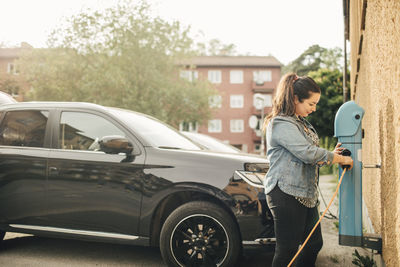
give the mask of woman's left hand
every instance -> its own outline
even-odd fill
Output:
[[[342,143],[337,143],[337,145],[336,145],[334,150],[333,153],[341,155],[343,150],[346,148],[341,147]]]

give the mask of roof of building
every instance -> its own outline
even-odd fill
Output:
[[[190,59],[182,61],[182,65],[194,65],[199,67],[212,66],[227,66],[250,67],[281,67],[283,64],[276,59],[275,57],[271,56],[200,56]]]
[[[19,48],[0,48],[0,58],[17,58],[19,56],[21,49]]]
[[[22,42],[20,47],[6,48],[0,48],[0,58],[18,58],[22,50],[23,51],[25,49],[29,49],[33,48],[32,46],[25,42]]]

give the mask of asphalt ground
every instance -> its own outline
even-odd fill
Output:
[[[91,266],[144,266],[148,267],[165,266],[162,260],[160,252],[158,248],[80,241],[76,240],[44,238],[35,236],[12,233],[7,233],[4,241],[1,245],[0,254],[0,266],[22,266],[39,266],[43,267],[52,266],[80,266],[84,267]],[[369,252],[360,248],[340,246],[338,242],[337,215],[338,217],[338,199],[336,198],[332,206],[329,210],[333,217],[323,219],[321,223],[324,242],[324,245],[317,259],[316,267],[332,267],[336,266],[345,267],[355,266],[352,262],[355,249],[365,256]],[[266,267],[271,266],[273,255],[273,248],[261,249],[248,248],[244,250],[244,255],[240,260],[237,266],[256,267],[261,266]],[[321,176],[320,181],[320,189],[327,204],[329,202],[335,190],[336,186],[337,177],[331,176]],[[326,208],[321,197],[321,204],[320,208],[321,212]]]

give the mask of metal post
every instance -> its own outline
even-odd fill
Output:
[[[344,36],[344,60],[343,77],[343,103],[347,102],[348,101],[347,94],[348,90],[347,85],[347,49],[346,36]]]

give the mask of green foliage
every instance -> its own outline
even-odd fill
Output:
[[[333,222],[333,223],[336,230],[339,230],[339,223],[340,222],[337,221]]]
[[[377,266],[375,260],[371,258],[368,256],[364,256],[360,255],[358,251],[355,248],[355,252],[351,255],[353,255],[353,258],[352,263],[357,266],[364,267],[375,267]]]
[[[65,25],[54,30],[48,41],[49,49],[34,49],[23,54],[20,61],[21,70],[35,89],[29,98],[36,100],[83,101],[130,109],[152,115],[175,126],[182,120],[201,122],[211,116],[207,98],[215,92],[206,81],[190,82],[179,78],[180,66],[176,63],[195,54],[190,50],[194,42],[188,37],[189,28],[182,28],[178,22],[169,23],[158,17],[154,18],[149,15],[150,7],[145,1],[121,1],[117,5],[102,12],[87,10],[68,19]]]
[[[341,63],[340,61],[343,56],[343,51],[339,48],[328,49],[318,46],[320,45],[312,45],[297,58],[282,69],[282,73],[294,72],[301,76],[307,75],[310,71],[316,71],[322,68],[332,70],[339,70],[341,67]]]
[[[319,143],[320,147],[324,148],[330,151],[333,151],[337,143],[337,138],[325,136],[320,138],[320,142]],[[331,174],[336,175],[338,172],[338,166],[336,165],[326,165],[320,168],[320,175],[327,175]]]
[[[329,256],[330,261],[331,261],[336,264],[339,263],[339,260],[337,255],[332,255],[334,256]]]
[[[295,72],[301,76],[307,75],[314,79],[321,89],[321,97],[317,107],[317,111],[311,114],[308,119],[313,125],[321,137],[332,137],[334,133],[334,121],[335,115],[338,109],[343,103],[343,73],[341,69],[341,60],[343,57],[343,53],[340,48],[328,49],[321,47],[318,45],[311,46],[296,59],[286,66],[284,68],[283,72]],[[348,89],[350,87],[348,82],[347,87]]]
[[[7,93],[11,95],[19,94],[19,92],[21,89],[21,88],[18,82],[14,79],[10,78],[5,78],[7,79],[0,80],[0,91],[6,92]]]
[[[236,50],[236,46],[233,44],[223,44],[220,40],[216,39],[212,39],[207,43],[196,43],[196,50],[199,55],[204,56],[233,56],[237,54]]]
[[[342,72],[338,70],[319,69],[318,71],[311,72],[307,75],[314,79],[321,89],[321,95],[320,100],[317,107],[317,111],[311,114],[308,119],[313,125],[316,129],[321,137],[332,137],[334,134],[334,120],[336,113],[339,108],[343,103],[343,79]]]

